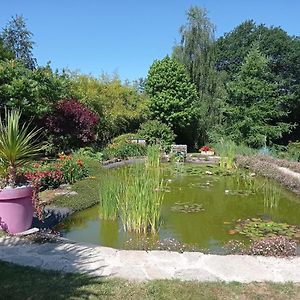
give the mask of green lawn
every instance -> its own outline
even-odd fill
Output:
[[[67,207],[74,211],[78,211],[83,210],[92,206],[99,203],[99,190],[95,187],[99,184],[101,176],[101,171],[102,167],[99,162],[90,162],[88,168],[89,166],[89,172],[90,176],[84,179],[79,181],[72,185],[72,190],[76,191],[78,194],[70,197],[62,196],[56,197],[51,205],[51,206],[62,207]]]
[[[138,300],[180,299],[184,300],[191,299],[294,299],[300,299],[300,284],[283,284],[261,283],[243,284],[233,283],[229,284],[221,283],[213,283],[183,282],[175,280],[168,280],[152,281],[141,283],[136,283],[118,280],[109,280],[82,275],[74,274],[66,274],[54,272],[42,271],[33,268],[17,266],[16,265],[0,262],[0,299],[36,299],[40,300],[45,299],[91,299]]]

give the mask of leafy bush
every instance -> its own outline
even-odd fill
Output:
[[[34,163],[23,168],[22,168],[21,172],[29,181],[37,183],[40,189],[40,190],[44,190],[48,188],[56,188],[65,181],[64,180],[63,174],[60,168],[61,168],[61,164],[58,162],[52,162],[50,163]]]
[[[60,150],[69,150],[73,148],[75,149],[88,144],[96,140],[96,136],[95,131],[99,120],[98,116],[82,104],[77,101],[73,99],[71,100],[66,100],[59,103],[51,114],[47,116],[46,121],[46,127],[49,131],[52,136],[53,142]]]
[[[103,153],[97,151],[90,147],[84,147],[86,148],[81,148],[76,151],[73,153],[73,157],[76,159],[81,160],[85,163],[88,163],[92,161],[101,162],[103,159]]]
[[[35,183],[39,185],[40,190],[44,190],[48,188],[55,188],[59,187],[62,183],[68,183],[72,184],[78,180],[82,179],[88,175],[88,170],[84,165],[82,161],[63,154],[59,156],[59,160],[49,162],[47,161],[43,162],[33,163],[22,168],[19,175],[24,177],[28,180]]]
[[[133,133],[128,133],[116,137],[112,140],[111,144],[108,145],[103,152],[103,160],[105,160],[113,158],[125,158],[138,156],[142,156],[146,155],[147,149],[144,145],[140,144],[132,143],[130,141],[131,138],[134,138],[138,135]]]
[[[171,128],[169,127],[165,124],[157,120],[151,120],[142,124],[138,132],[138,136],[143,138],[146,140],[147,144],[152,145],[157,144],[161,145],[163,149],[168,150],[170,150],[170,145],[174,142],[175,136],[175,135]]]
[[[88,172],[84,165],[83,161],[82,161],[78,159],[74,159],[71,155],[66,155],[62,154],[58,157],[61,163],[61,171],[62,171],[65,182],[68,183],[72,184],[88,175]]]
[[[126,144],[116,145],[110,146],[103,151],[103,155],[104,159],[116,158],[120,158],[124,159],[124,158],[140,156],[145,156],[146,154],[147,149],[144,145],[131,143],[124,143]]]

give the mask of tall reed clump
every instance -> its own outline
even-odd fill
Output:
[[[274,208],[278,207],[279,201],[281,196],[281,192],[279,187],[270,182],[266,182],[266,183],[262,185],[261,189],[263,194],[264,206],[268,208]]]
[[[215,144],[214,147],[217,153],[219,154],[220,158],[220,166],[223,170],[224,169],[230,170],[235,168],[235,162],[234,162],[236,155],[236,144],[232,141],[230,140],[226,141],[222,138],[219,143]]]
[[[118,216],[119,201],[122,196],[123,190],[123,184],[118,181],[116,177],[112,176],[103,176],[99,188],[100,207],[99,214],[100,218],[104,219],[105,220],[116,220]]]
[[[160,164],[160,149],[158,145],[147,146],[147,151],[146,166],[149,167],[158,168]]]
[[[157,232],[159,226],[162,200],[164,196],[162,191],[163,187],[163,183],[160,177],[160,172],[159,168],[151,169],[146,169],[140,165],[129,168],[123,170],[123,178],[125,178],[123,194],[119,202],[119,211],[125,232],[126,231],[141,233],[145,233],[149,232],[153,233]]]

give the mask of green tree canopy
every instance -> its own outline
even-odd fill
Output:
[[[300,121],[300,41],[299,37],[290,36],[283,30],[279,27],[268,27],[263,24],[258,25],[251,20],[244,22],[233,30],[217,40],[216,46],[217,52],[217,68],[227,72],[229,79],[232,80],[240,68],[245,58],[251,49],[254,43],[258,44],[261,53],[267,57],[269,61],[269,69],[277,82],[280,82],[281,87],[289,96],[291,100],[284,103],[285,109],[291,112],[288,116],[283,117],[283,122],[295,123],[299,125],[288,135],[286,133],[282,142],[286,142],[290,139],[300,139],[300,133],[299,127]]]
[[[177,61],[184,66],[187,73],[197,89],[199,96],[199,100],[197,105],[199,114],[197,118],[197,123],[194,129],[199,144],[207,143],[209,132],[215,125],[220,123],[221,117],[221,109],[225,94],[226,94],[222,80],[224,76],[216,71],[215,64],[216,64],[215,41],[215,27],[208,17],[206,10],[198,7],[191,7],[187,13],[187,23],[180,27],[181,41],[174,47],[172,57]]]
[[[283,133],[289,131],[292,125],[280,121],[282,117],[287,115],[283,105],[285,101],[288,101],[288,97],[282,93],[281,87],[271,74],[267,57],[262,54],[256,46],[251,49],[233,80],[227,84],[229,97],[227,103],[224,114],[225,121],[223,134],[229,137],[237,143],[244,142],[250,146],[255,147],[262,147],[267,139],[268,142],[281,137]]]
[[[22,110],[23,116],[27,120],[33,117],[36,119],[42,119],[52,108],[52,104],[61,99],[71,97],[70,92],[70,81],[67,76],[63,74],[53,73],[49,65],[32,70],[26,68],[22,62],[14,60],[7,60],[5,61],[0,61],[0,108],[6,106],[9,108],[18,108]]]
[[[156,119],[170,126],[179,139],[179,140],[184,141],[186,137],[184,136],[183,132],[189,129],[193,123],[197,114],[197,108],[195,105],[197,102],[197,93],[195,85],[191,83],[187,75],[183,66],[168,56],[167,55],[164,59],[155,61],[151,66],[149,70],[145,89],[150,97],[149,109],[151,118]]]
[[[1,34],[1,37],[6,48],[13,52],[15,59],[22,61],[27,68],[33,69],[36,65],[36,60],[33,56],[32,51],[34,43],[31,38],[33,34],[27,29],[25,19],[21,16],[16,16],[11,18],[11,19]]]
[[[117,76],[111,77],[104,75],[98,79],[91,76],[79,74],[73,74],[73,91],[79,100],[90,108],[100,116],[98,131],[99,140],[106,144],[108,142],[114,137],[127,132],[133,132],[137,130],[142,122],[146,119],[147,103],[147,97],[142,93],[137,91],[136,88],[129,85],[122,84],[120,80]]]

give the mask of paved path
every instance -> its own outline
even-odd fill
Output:
[[[293,282],[300,282],[300,257],[288,259],[231,255],[226,256],[210,255],[189,252],[183,253],[160,251],[127,251],[80,243],[73,243],[69,241],[54,243],[34,244],[16,237],[1,237],[0,242],[0,260],[28,266],[39,267],[43,269],[73,272],[87,273],[93,275],[109,277],[115,277],[133,280],[170,279],[212,281],[234,281],[246,283],[254,281]]]

